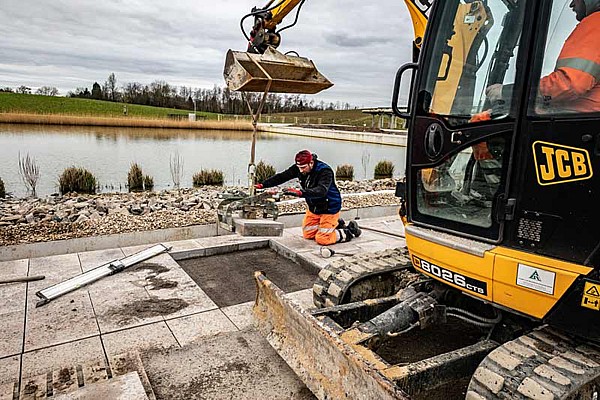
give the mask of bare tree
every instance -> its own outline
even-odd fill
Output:
[[[33,197],[36,197],[36,188],[37,184],[40,174],[39,169],[39,165],[36,163],[35,158],[30,157],[28,153],[24,158],[19,152],[19,174],[23,182],[27,188],[32,193]]]
[[[370,161],[370,153],[366,150],[364,150],[361,157],[361,163],[363,168],[364,174],[364,179],[368,179],[367,172]]]
[[[179,155],[178,151],[170,156],[170,167],[171,177],[175,188],[179,189],[183,172],[183,165],[184,167],[183,157]]]
[[[58,89],[55,87],[46,86],[42,86],[36,90],[35,94],[49,96],[57,96],[59,93]]]

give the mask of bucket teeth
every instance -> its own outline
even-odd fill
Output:
[[[224,76],[228,88],[233,91],[252,92],[263,92],[268,88],[270,93],[284,93],[315,94],[334,85],[317,70],[313,62],[307,58],[284,55],[270,46],[264,54],[255,54],[229,50],[226,57]]]

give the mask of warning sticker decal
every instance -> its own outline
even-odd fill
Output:
[[[584,291],[581,302],[581,306],[592,309],[596,310],[600,310],[600,284],[589,282],[585,282]]]

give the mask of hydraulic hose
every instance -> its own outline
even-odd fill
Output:
[[[492,318],[486,318],[462,309],[453,307],[447,307],[448,314],[453,313],[459,313],[472,318],[473,319],[483,323],[490,324],[495,324],[499,322],[502,318],[502,316],[500,312],[496,317]]]
[[[475,320],[459,314],[449,313],[446,315],[451,316],[456,318],[473,325],[483,328],[489,328],[494,326],[495,324],[491,323],[487,323],[481,322]]]
[[[246,33],[243,26],[243,21],[244,23],[245,19],[251,16],[255,16],[264,13],[271,11],[276,8],[280,6],[286,0],[280,0],[277,4],[269,8],[265,9],[261,9],[254,11],[251,12],[241,18],[240,23],[240,27],[243,34],[246,39],[249,43],[251,42],[250,38]],[[269,1],[270,2],[267,4],[267,8],[271,3],[272,5],[273,1]]]

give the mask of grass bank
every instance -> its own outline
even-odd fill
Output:
[[[127,117],[136,118],[161,118],[178,117],[187,118],[188,111],[168,108],[155,107],[132,104],[119,103],[97,100],[62,97],[8,93],[0,92],[0,113],[29,114],[56,114],[78,116],[111,117],[124,117],[124,106],[127,107]],[[213,113],[197,112],[197,119],[217,119],[218,115]]]
[[[188,128],[210,129],[214,126],[220,129],[248,129],[250,115],[240,116],[201,112],[196,113],[197,122],[187,122],[189,110],[184,110],[120,103],[98,100],[0,92],[0,123],[21,123],[75,125],[145,127]],[[271,114],[264,111],[260,122],[275,123],[302,124],[332,124],[371,127],[372,119],[370,115],[363,113],[359,108],[350,110],[329,110]],[[127,111],[125,116],[124,107]]]

